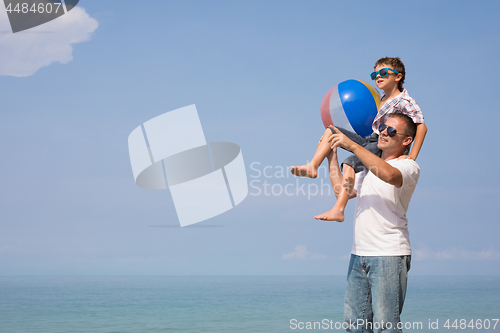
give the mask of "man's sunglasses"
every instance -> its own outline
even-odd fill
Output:
[[[399,72],[390,68],[383,68],[378,71],[375,71],[370,74],[371,79],[374,80],[376,79],[377,75],[379,75],[382,77],[384,77],[388,75],[389,74],[389,70],[395,73],[395,74],[399,74]]]
[[[379,125],[379,133],[381,133],[385,130],[387,129],[387,133],[389,137],[393,137],[398,134],[401,135],[405,135],[407,134],[397,133],[397,130],[394,128],[389,126],[389,127],[384,123],[383,123]]]

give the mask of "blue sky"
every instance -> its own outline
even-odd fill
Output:
[[[0,275],[286,275],[345,274],[352,241],[352,214],[355,202],[349,203],[344,224],[317,222],[312,217],[331,208],[335,198],[325,193],[316,195],[255,195],[267,180],[268,186],[312,189],[327,182],[327,178],[297,180],[280,171],[310,159],[323,129],[318,106],[328,89],[348,78],[367,80],[377,58],[399,55],[407,67],[405,86],[423,110],[429,131],[419,158],[421,176],[408,213],[411,242],[413,248],[412,275],[500,274],[500,253],[497,208],[500,185],[495,173],[499,160],[494,138],[500,119],[497,98],[500,50],[500,2],[437,1],[433,2],[359,1],[171,1],[137,2],[81,0],[77,17],[57,20],[32,29],[35,33],[9,34],[4,23],[0,40],[1,63],[13,64],[1,67],[2,129],[0,136],[1,171],[0,178]],[[229,141],[241,146],[249,181],[253,181],[248,198],[234,209],[191,228],[172,228],[178,221],[169,191],[144,190],[135,185],[128,156],[127,137],[134,128],[157,115],[194,103],[197,107],[207,141]],[[31,66],[39,66],[32,74],[14,75]],[[16,59],[27,61],[16,66]],[[261,174],[265,166],[269,177]]]

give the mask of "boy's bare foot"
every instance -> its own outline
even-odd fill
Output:
[[[323,214],[315,216],[314,218],[318,220],[332,221],[343,222],[344,220],[344,213],[338,210],[335,207]]]
[[[305,164],[307,165],[297,166],[292,166],[291,169],[291,173],[297,176],[302,177],[316,178],[317,176],[317,167],[315,167],[309,164]]]

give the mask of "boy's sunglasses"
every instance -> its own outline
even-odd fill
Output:
[[[387,129],[387,133],[389,137],[393,137],[398,134],[401,135],[405,135],[407,134],[397,133],[397,130],[394,128],[389,126],[389,127],[384,123],[383,123],[379,125],[379,133],[381,133],[386,129]]]
[[[389,74],[389,70],[395,73],[396,74],[400,74],[397,71],[390,68],[383,68],[378,71],[375,71],[370,74],[371,79],[374,80],[376,79],[377,75],[379,75],[382,77],[384,77],[388,75]]]

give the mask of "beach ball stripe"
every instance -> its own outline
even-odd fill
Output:
[[[333,125],[332,118],[330,114],[330,100],[332,92],[337,89],[337,85],[335,87],[329,90],[324,97],[321,103],[320,110],[321,118],[323,123],[325,127],[326,128]]]
[[[379,109],[381,96],[380,95],[378,91],[370,84],[364,81],[359,80],[359,82],[363,83],[370,91],[375,102],[376,102],[376,106],[377,110]]]
[[[326,129],[326,127],[334,125],[333,120],[335,118],[335,126],[339,126],[354,132],[354,130],[351,126],[345,114],[340,98],[338,91],[338,85],[329,90],[323,99],[320,108],[322,121]]]
[[[377,113],[380,100],[380,96],[377,90],[367,83],[357,80],[348,80],[340,83],[327,92],[322,101],[320,109],[322,121],[326,128],[331,125],[342,127],[363,136],[371,135],[372,131],[371,125]]]

